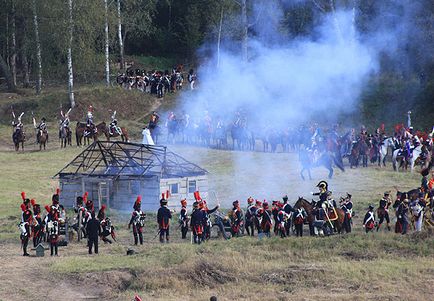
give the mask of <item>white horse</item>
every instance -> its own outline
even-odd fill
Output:
[[[416,159],[421,155],[422,151],[422,145],[419,145],[413,149],[409,159],[410,168],[411,172],[413,172]],[[392,159],[393,167],[395,171],[398,171],[399,167],[397,165],[397,158],[399,153],[401,149],[400,148],[393,151]]]
[[[393,150],[395,146],[394,141],[392,137],[390,137],[383,140],[381,145],[379,149],[379,160],[378,165],[381,166],[381,165],[386,166],[386,157],[388,153],[389,147]]]

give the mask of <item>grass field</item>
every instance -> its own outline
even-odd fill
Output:
[[[361,230],[360,219],[369,203],[377,203],[383,192],[397,188],[406,190],[419,186],[419,174],[393,172],[390,165],[384,169],[373,167],[336,172],[335,177],[329,183],[335,199],[349,191],[353,196],[357,216],[352,234],[325,238],[258,239],[245,237],[226,241],[214,240],[199,247],[180,240],[180,234],[172,227],[172,244],[162,246],[153,239],[157,226],[151,217],[145,232],[145,245],[134,248],[138,255],[126,256],[126,249],[132,245],[132,234],[126,228],[130,213],[110,212],[116,223],[119,241],[111,245],[102,245],[99,256],[87,256],[85,242],[75,242],[60,250],[60,258],[24,258],[20,257],[17,223],[19,214],[20,194],[22,190],[42,204],[48,204],[57,184],[52,176],[82,150],[75,147],[61,150],[52,143],[46,152],[29,150],[23,153],[0,151],[1,180],[0,185],[0,259],[2,263],[0,271],[0,300],[27,300],[33,296],[35,291],[45,291],[51,280],[56,282],[58,293],[46,292],[46,300],[57,300],[59,292],[64,300],[131,300],[136,292],[145,300],[208,300],[211,295],[217,295],[220,300],[315,300],[334,297],[338,300],[430,300],[434,278],[434,241],[432,231],[404,236],[384,232],[365,235]],[[234,199],[240,199],[243,204],[248,196],[269,200],[278,199],[286,193],[293,202],[299,196],[309,197],[318,181],[326,177],[327,171],[323,169],[313,170],[313,181],[301,181],[296,153],[276,153],[278,154],[220,151],[188,146],[169,146],[173,151],[209,170],[210,189],[216,192],[223,207],[228,208]],[[34,279],[18,289],[13,284],[24,279]]]

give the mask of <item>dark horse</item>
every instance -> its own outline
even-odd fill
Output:
[[[25,136],[24,131],[20,128],[13,133],[12,137],[13,143],[14,141],[15,150],[18,151],[19,149],[19,145],[21,142],[21,149],[24,150],[24,146]]]
[[[328,178],[332,178],[334,172],[333,169],[333,162],[341,171],[345,171],[344,167],[341,162],[335,158],[336,157],[328,152],[324,152],[319,154],[316,160],[313,159],[313,154],[306,150],[299,150],[299,158],[302,168],[300,174],[302,179],[305,180],[304,171],[307,169],[310,181],[312,179],[310,170],[315,167],[322,166],[329,170]]]
[[[46,144],[48,143],[48,132],[45,130],[38,130],[37,136],[37,140],[39,145],[39,149],[42,150],[42,145],[45,151],[46,148]]]
[[[246,126],[238,126],[233,124],[230,130],[233,143],[233,150],[235,150],[236,145],[238,150],[254,150],[255,146],[255,139],[253,134],[254,133],[249,130],[248,130]]]
[[[113,138],[121,136],[122,142],[127,142],[129,141],[128,137],[128,133],[126,129],[127,128],[120,127],[122,135],[119,135],[119,133],[115,131],[115,132],[111,134],[110,132],[110,128],[107,126],[105,122],[102,122],[97,125],[96,126],[97,130],[96,135],[97,136],[104,134],[107,139],[107,141],[110,141],[110,138],[113,137]]]
[[[310,236],[314,236],[314,230],[313,223],[315,219],[314,210],[315,203],[313,202],[311,203],[301,197],[300,196],[294,206],[294,208],[298,209],[299,208],[304,208],[307,214],[307,218],[306,220],[309,225]],[[340,234],[342,229],[343,229],[343,225],[345,217],[345,213],[342,209],[338,208],[335,208],[337,216],[337,218],[333,220],[326,220],[325,223],[331,226]]]
[[[93,126],[93,128],[88,136],[84,137],[84,133],[85,133],[87,127],[86,123],[81,122],[77,122],[76,129],[75,128],[76,140],[77,146],[86,145],[86,141],[88,145],[89,143],[90,145],[89,139],[92,138],[95,142],[97,139],[97,134],[96,130],[98,126]],[[82,142],[82,138],[83,140],[83,145]]]
[[[66,127],[61,124],[59,128],[59,136],[61,147],[62,148],[67,146],[68,145],[72,146],[72,133],[70,128],[68,127]]]

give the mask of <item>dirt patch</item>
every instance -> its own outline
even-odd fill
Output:
[[[70,277],[79,283],[84,283],[91,284],[97,287],[104,288],[104,291],[125,291],[130,285],[132,281],[135,277],[130,271],[126,270],[111,270],[113,271],[96,272],[80,274],[75,274]]]
[[[192,285],[198,285],[213,288],[219,285],[225,284],[231,282],[237,282],[238,280],[234,273],[220,264],[207,262],[203,260],[198,261],[192,269],[187,271],[186,273],[189,279],[192,283]]]
[[[341,256],[349,258],[351,260],[359,261],[364,260],[370,261],[373,260],[377,259],[378,257],[377,255],[370,253],[363,253],[352,251],[348,251],[350,252],[345,252],[338,254]]]
[[[294,286],[294,287],[298,284],[303,283],[303,287],[320,287],[324,286],[324,280],[326,276],[326,271],[322,268],[311,266],[291,266],[287,268],[274,271],[267,272],[260,275],[260,279],[263,282],[280,285]]]

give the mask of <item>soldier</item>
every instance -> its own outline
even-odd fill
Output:
[[[293,219],[291,218],[294,211],[294,210],[290,204],[288,202],[288,196],[286,195],[282,198],[283,202],[283,209],[287,217],[287,220],[285,224],[285,232],[286,236],[290,236],[291,221]]]
[[[131,225],[133,225],[133,233],[135,245],[137,245],[140,239],[140,243],[142,246],[143,242],[143,229],[145,224],[146,214],[142,211],[141,210],[141,195],[137,196],[136,200],[133,206],[134,212],[133,210],[132,216],[128,225],[128,229],[130,229]]]
[[[422,229],[424,214],[424,210],[426,206],[425,198],[425,194],[421,191],[418,196],[418,200],[413,201],[410,205],[414,219],[415,231],[420,232]]]
[[[399,216],[398,211],[399,208],[403,200],[403,195],[401,192],[397,191],[395,202],[394,201],[393,207],[395,210],[395,215],[397,219],[396,221],[395,228],[395,233],[401,233],[402,231],[402,227],[401,220],[397,217]]]
[[[212,223],[210,218],[210,214],[214,213],[219,207],[219,204],[215,207],[212,209],[207,208],[207,204],[206,200],[200,200],[199,203],[199,207],[203,212],[203,234],[202,236],[204,240],[208,240],[210,238]],[[199,193],[200,192],[197,192],[199,197],[200,199]]]
[[[303,225],[307,217],[307,214],[304,208],[302,207],[295,209],[294,218],[294,223],[296,231],[296,235],[298,238],[298,236],[302,237],[303,235]]]
[[[186,199],[182,199],[181,202],[180,201],[182,207],[180,211],[179,221],[181,230],[181,233],[182,239],[186,239],[186,237],[188,230],[188,225],[189,219],[187,209],[187,201]]]
[[[14,119],[12,122],[12,126],[14,127],[14,131],[13,135],[15,138],[15,136],[21,129],[24,133],[23,128],[22,117],[24,114],[24,112],[23,112],[18,116],[17,121],[16,123],[15,120],[15,114],[12,112]]]
[[[277,219],[276,223],[278,224],[277,231],[281,238],[283,238],[287,236],[286,233],[286,223],[287,225],[289,218],[290,220],[290,215],[289,215],[285,212],[283,208],[283,204],[279,203],[277,203],[278,212],[277,215]]]
[[[375,225],[375,221],[374,206],[370,204],[367,212],[365,215],[363,222],[363,226],[365,229],[366,233],[372,231]]]
[[[389,208],[392,204],[392,202],[390,198],[390,192],[385,192],[383,198],[380,200],[378,209],[377,210],[377,216],[379,217],[379,221],[376,230],[378,232],[385,218],[388,231],[390,231],[391,230],[390,225]]]
[[[164,236],[166,239],[167,244],[169,241],[169,232],[170,220],[172,217],[172,215],[170,211],[167,207],[167,198],[168,197],[163,194],[162,193],[162,198],[160,201],[160,207],[157,213],[157,220],[159,227],[159,231],[160,243],[164,243]]]
[[[351,232],[351,228],[353,212],[353,204],[352,199],[351,201],[352,195],[348,193],[347,194],[346,198],[342,198],[341,201],[341,208],[344,212],[345,213],[344,222],[344,227],[347,233],[349,233]]]
[[[240,233],[240,228],[242,224],[242,217],[239,201],[237,200],[233,202],[233,207],[231,213],[231,228],[232,236],[234,237],[238,237]]]
[[[278,235],[278,230],[279,226],[278,219],[278,213],[280,209],[278,206],[279,202],[277,201],[272,201],[272,206],[271,213],[273,218],[274,226],[273,231],[275,235]]]
[[[37,202],[33,199],[31,199],[31,203],[33,208],[33,219],[34,223],[32,226],[33,246],[35,247],[42,241],[43,231],[43,224],[41,216],[41,212],[40,205],[35,203]]]
[[[257,209],[258,209],[254,203],[254,199],[251,197],[250,196],[247,200],[248,205],[247,208],[245,216],[245,227],[246,231],[249,236],[254,236],[254,226],[255,228],[254,220],[256,213]]]
[[[110,131],[109,132],[111,136],[115,134],[116,132],[119,136],[122,135],[122,131],[120,127],[117,124],[116,114],[116,110],[115,110],[112,115],[111,118],[112,120],[109,127],[110,127]]]
[[[272,221],[271,212],[269,209],[269,207],[268,202],[264,200],[262,207],[263,210],[258,214],[260,214],[259,216],[261,219],[261,237],[264,235],[268,237],[270,237],[270,233],[272,225]]]
[[[56,255],[54,256],[58,256],[58,246],[59,230],[59,226],[58,215],[56,209],[53,207],[46,206],[46,210],[50,213],[45,217],[46,233],[47,233],[50,245],[51,256]]]
[[[44,133],[48,133],[47,132],[46,118],[44,117],[43,117],[38,125],[36,125],[36,122],[34,118],[33,117],[34,125],[35,129],[37,129],[37,143],[39,143],[41,135]]]
[[[319,207],[323,207],[323,204],[327,204],[328,194],[328,183],[325,181],[320,181],[317,185],[316,187],[318,187],[319,191],[318,193],[312,193],[312,195],[317,196],[319,196],[319,200],[316,204],[316,207],[321,208]]]
[[[408,203],[407,194],[405,193],[403,193],[402,197],[402,201],[399,205],[397,209],[398,219],[397,218],[397,223],[399,222],[401,226],[401,234],[403,234],[403,235],[407,233],[408,223],[408,208],[409,210]]]
[[[86,129],[84,133],[84,137],[86,137],[92,133],[92,132],[96,133],[97,131],[97,130],[94,124],[93,117],[93,107],[94,106],[90,105],[87,112],[86,119]]]
[[[32,213],[29,208],[30,200],[26,197],[25,192],[21,192],[21,195],[23,202],[20,207],[21,207],[22,212],[21,217],[21,221],[19,225],[20,232],[20,236],[23,252],[23,256],[30,256],[27,252],[27,248],[28,244],[31,234],[31,226],[33,223]]]
[[[193,211],[191,215],[190,224],[193,236],[194,243],[199,244],[202,242],[203,227],[202,223],[203,219],[203,211],[199,209],[198,203],[197,201],[193,203]]]
[[[115,235],[114,228],[109,217],[107,217],[105,213],[106,205],[102,205],[98,213],[97,217],[100,222],[101,228],[101,239],[105,242],[103,243],[107,243],[111,244],[113,242],[108,238],[106,237],[111,236],[115,241]]]

